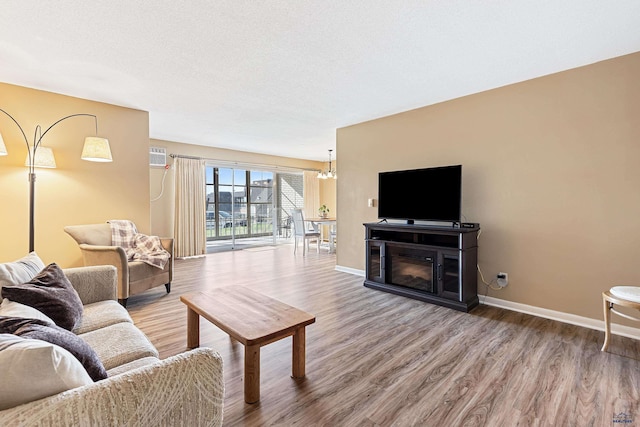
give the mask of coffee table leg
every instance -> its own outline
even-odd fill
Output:
[[[244,395],[246,403],[255,403],[259,401],[260,397],[260,346],[255,345],[253,346],[245,346],[244,375],[245,384],[244,385]]]
[[[189,307],[187,307],[187,347],[191,349],[195,348],[199,346],[199,314],[193,310]]]
[[[300,327],[293,335],[292,358],[292,378],[303,378],[305,375],[305,362],[306,358],[305,351],[305,327]]]

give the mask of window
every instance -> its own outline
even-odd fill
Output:
[[[222,168],[207,166],[206,171],[206,227],[208,240],[244,237],[267,236],[273,234],[273,214],[274,204],[273,191],[274,173],[265,171],[250,171],[242,169]]]

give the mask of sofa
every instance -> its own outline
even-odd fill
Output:
[[[111,224],[105,223],[93,224],[65,226],[64,231],[72,237],[78,244],[82,254],[84,266],[103,265],[114,265],[118,271],[117,299],[125,307],[129,297],[146,291],[157,286],[165,286],[167,293],[170,293],[173,270],[173,238],[160,238],[160,242],[165,250],[172,256],[169,261],[162,270],[140,261],[128,261],[124,248],[112,244]]]
[[[0,411],[0,425],[7,426],[63,425],[156,426],[190,425],[217,426],[222,425],[224,389],[222,357],[216,352],[207,348],[196,349],[162,360],[156,349],[148,339],[133,323],[126,309],[117,302],[117,270],[112,265],[62,269],[82,302],[83,311],[81,319],[71,332],[88,344],[95,352],[106,370],[107,378]]]

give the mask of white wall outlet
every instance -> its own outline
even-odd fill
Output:
[[[374,207],[375,205],[375,199],[371,198],[369,198],[368,201],[368,207]]]
[[[503,272],[499,272],[497,275],[497,280],[496,282],[499,287],[503,288],[507,286],[508,284],[508,273]]]

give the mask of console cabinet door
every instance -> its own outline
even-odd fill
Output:
[[[385,264],[386,260],[385,253],[385,243],[378,241],[367,241],[367,266],[366,271],[368,280],[380,283],[385,283]]]
[[[446,298],[459,301],[462,301],[462,296],[459,252],[456,250],[440,250],[438,258],[438,276],[440,287],[440,295]]]

